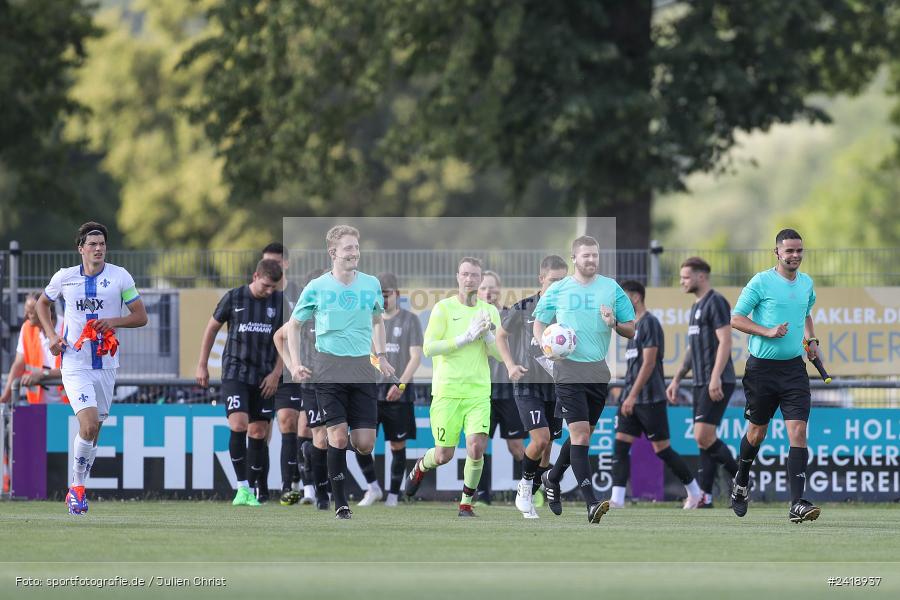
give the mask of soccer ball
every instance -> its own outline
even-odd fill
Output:
[[[575,350],[576,344],[576,335],[574,330],[558,323],[553,323],[544,330],[541,341],[541,347],[545,356],[553,360],[563,359],[570,355]]]

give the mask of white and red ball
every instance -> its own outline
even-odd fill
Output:
[[[575,331],[571,328],[557,323],[553,323],[544,330],[541,340],[541,347],[545,356],[553,360],[563,359],[572,354],[575,349],[577,341]]]

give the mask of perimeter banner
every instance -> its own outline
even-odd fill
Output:
[[[900,288],[821,288],[817,290],[817,302],[812,314],[821,346],[824,364],[831,375],[860,377],[871,376],[893,376],[900,372]],[[683,361],[691,306],[695,298],[676,288],[647,288],[646,305],[660,320],[664,330],[666,352],[664,364],[667,377],[672,377]],[[180,377],[194,378],[203,331],[219,299],[225,290],[198,289],[180,291],[179,338]],[[400,306],[417,314],[425,328],[432,308],[437,301],[453,294],[452,289],[402,289]],[[732,355],[738,375],[742,375],[747,357],[748,336],[732,329],[733,349]],[[211,354],[209,367],[211,379],[218,378],[226,335],[224,327],[217,337]],[[619,377],[624,376],[626,340],[614,335],[616,353],[608,361]],[[504,289],[501,294],[501,304],[510,306],[523,297],[535,293],[535,289]],[[733,306],[739,296],[741,287],[717,288]],[[425,358],[416,376],[419,381],[427,380],[431,373],[431,362]],[[811,365],[807,370],[811,376],[818,377]]]
[[[122,405],[115,405],[100,434],[98,454],[88,486],[92,497],[139,498],[231,498],[236,484],[228,452],[229,433],[223,407],[203,405]],[[895,501],[900,497],[900,411],[887,409],[852,409],[824,408],[813,410],[809,432],[808,496],[815,500]],[[71,479],[71,442],[77,430],[77,422],[68,406],[56,405],[17,407],[14,418],[13,495],[31,498],[62,498]],[[786,500],[788,492],[786,468],[789,445],[783,422],[778,413],[752,473],[758,482],[753,493],[757,499]],[[664,470],[656,457],[651,454],[632,457],[632,481],[642,481],[640,496],[658,500],[684,497],[684,488]],[[611,485],[611,457],[615,426],[615,408],[605,409],[592,438],[591,457],[596,470],[593,485],[602,497],[608,496]],[[418,495],[427,499],[452,499],[459,495],[465,450],[459,446],[455,463],[428,474]],[[691,408],[675,407],[668,409],[673,448],[696,467],[697,448],[693,438]],[[504,441],[497,438],[490,443],[494,491],[514,491],[522,467],[514,463]],[[409,442],[408,469],[433,443],[426,407],[416,407],[417,437]],[[746,427],[740,408],[728,408],[718,434],[735,454]],[[280,435],[271,437],[269,488],[279,491],[282,479],[279,467]],[[379,436],[375,450],[379,480],[389,479],[391,452],[385,453],[385,441]],[[364,479],[352,455],[349,459],[349,491],[357,496]],[[568,472],[561,486],[565,493],[575,492],[575,478]],[[560,439],[554,449],[554,460],[559,449]]]

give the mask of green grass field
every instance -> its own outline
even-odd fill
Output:
[[[752,504],[747,518],[737,519],[728,508],[687,512],[672,504],[643,505],[609,513],[597,526],[588,526],[582,505],[568,504],[560,518],[541,508],[541,520],[526,520],[510,505],[480,508],[478,519],[458,520],[453,504],[411,503],[397,508],[355,508],[352,521],[336,522],[331,514],[305,506],[281,507],[276,503],[257,508],[234,508],[224,502],[94,502],[87,517],[69,517],[62,502],[0,502],[0,598],[42,598],[85,593],[93,597],[245,597],[287,592],[300,599],[321,593],[323,598],[454,598],[474,594],[524,598],[582,591],[610,598],[655,596],[659,598],[777,598],[900,597],[900,505],[825,505],[819,521],[797,525],[787,522],[785,505]],[[66,587],[49,589],[49,577],[144,577],[146,586],[137,589]],[[157,577],[224,577],[227,587],[162,587]],[[829,587],[828,577],[883,577],[879,588]],[[16,585],[16,577],[40,578],[42,587]]]

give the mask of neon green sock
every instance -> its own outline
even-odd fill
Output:
[[[435,469],[438,466],[436,462],[434,457],[435,453],[435,448],[428,449],[423,457],[421,466],[422,470],[426,471]]]
[[[467,456],[464,468],[464,487],[473,490],[477,489],[482,473],[484,463],[484,459],[473,459]],[[461,504],[471,504],[473,499],[473,495],[466,494],[464,490],[462,495]]]

